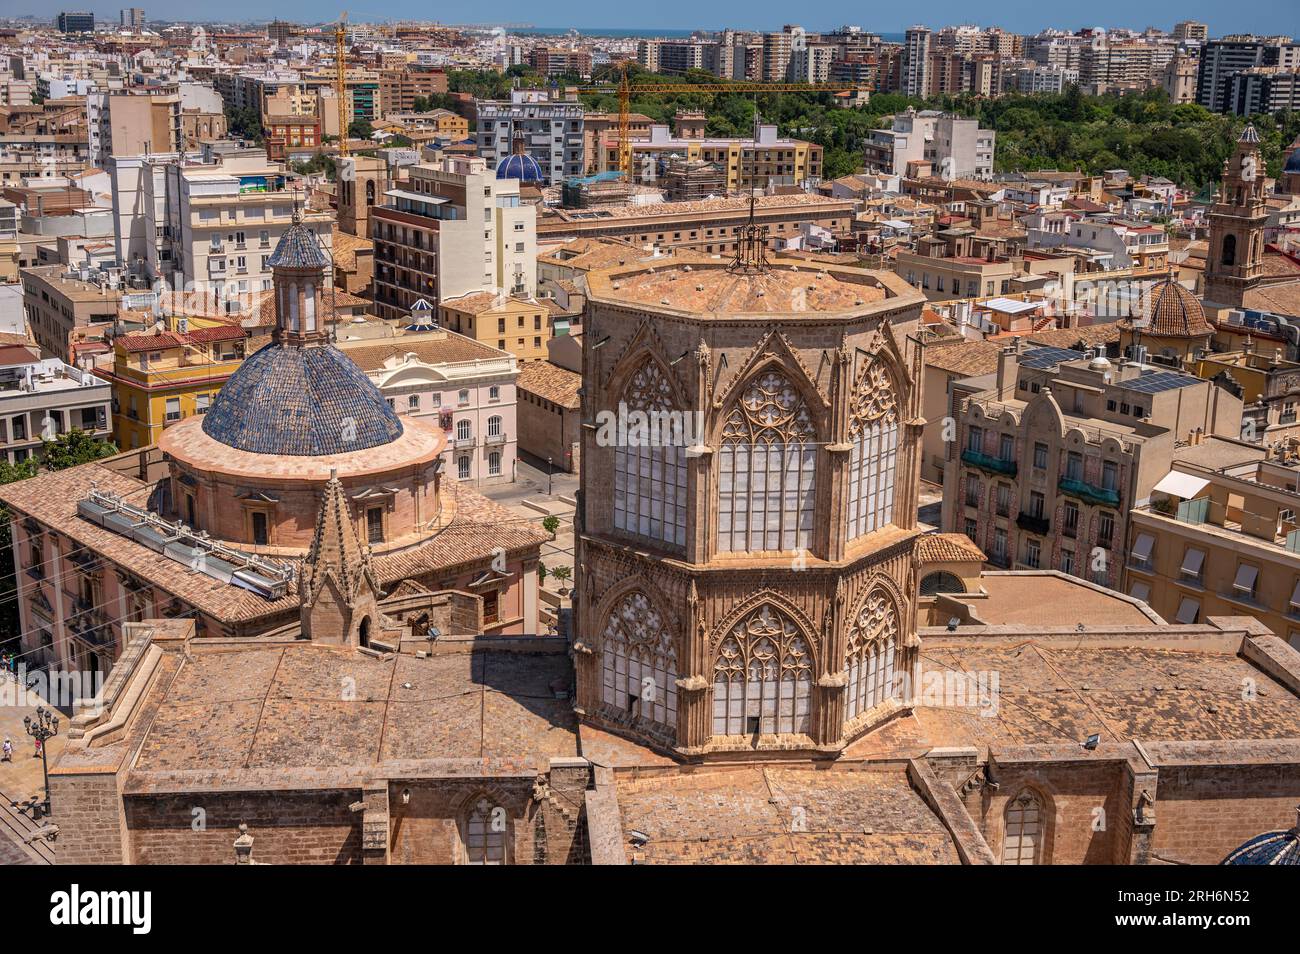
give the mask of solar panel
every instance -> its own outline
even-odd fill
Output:
[[[1119,386],[1127,390],[1152,394],[1184,387],[1198,383],[1201,379],[1197,377],[1173,371],[1159,371],[1157,372],[1145,372],[1138,378],[1127,381],[1121,382]]]
[[[1047,346],[1027,348],[1020,356],[1019,361],[1020,366],[1038,369],[1046,369],[1054,367],[1066,362],[1075,361],[1088,358],[1088,354],[1076,350]]]

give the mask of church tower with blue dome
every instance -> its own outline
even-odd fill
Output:
[[[545,175],[539,162],[527,152],[523,132],[516,130],[512,143],[512,152],[498,163],[496,170],[496,179],[507,179],[512,178],[520,180],[522,184],[540,186],[545,183]]]

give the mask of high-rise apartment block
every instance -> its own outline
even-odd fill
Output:
[[[409,181],[385,192],[388,202],[370,209],[370,234],[375,246],[375,309],[382,318],[399,318],[409,314],[414,304],[422,298],[432,304],[477,292],[533,296],[536,284],[536,208],[520,201],[520,180],[500,177],[479,157],[450,156],[437,163],[422,163],[408,168]]]
[[[905,95],[913,97],[924,97],[928,95],[930,70],[931,31],[925,27],[915,26],[906,31],[902,62],[902,83],[900,91]]]
[[[477,151],[493,169],[499,161],[513,153],[517,142],[521,142],[526,153],[536,160],[546,182],[553,183],[584,174],[584,150],[583,107],[574,95],[552,94],[544,90],[513,90],[510,101],[480,101],[477,105]]]
[[[1252,82],[1233,83],[1239,74],[1257,67],[1275,68],[1282,73],[1300,71],[1300,45],[1287,36],[1264,37],[1251,35],[1232,35],[1206,43],[1201,53],[1196,102],[1213,112],[1226,112],[1247,115]]]

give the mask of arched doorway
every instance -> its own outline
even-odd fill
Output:
[[[359,644],[363,647],[368,647],[371,633],[371,620],[369,616],[364,616],[359,627]]]

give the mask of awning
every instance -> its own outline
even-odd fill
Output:
[[[1129,596],[1144,602],[1148,601],[1150,593],[1150,585],[1141,581],[1136,581],[1131,588]]]
[[[1132,552],[1133,557],[1139,562],[1145,563],[1149,560],[1152,550],[1154,542],[1154,537],[1150,534],[1144,533],[1140,533],[1135,542]]]
[[[1153,491],[1157,491],[1181,498],[1185,500],[1192,499],[1209,484],[1209,480],[1175,471],[1171,471],[1154,486]]]
[[[1295,608],[1300,609],[1300,580],[1297,581],[1290,600],[1290,605]]]
[[[1200,610],[1199,602],[1189,597],[1184,597],[1181,602],[1175,618],[1176,622],[1182,624],[1190,624],[1195,623]]]
[[[1187,576],[1199,578],[1205,555],[1205,551],[1193,547],[1189,547],[1186,552],[1180,570],[1181,573]]]

